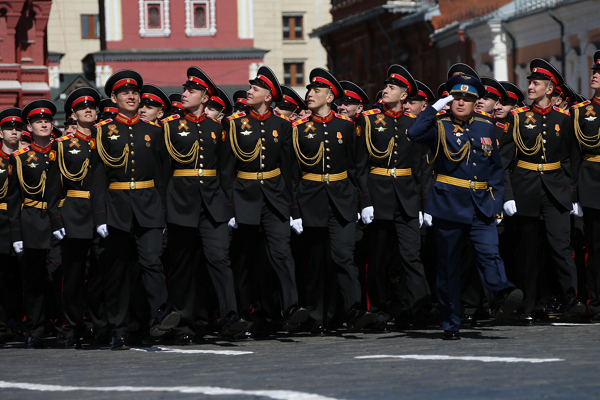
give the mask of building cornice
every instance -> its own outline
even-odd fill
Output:
[[[92,57],[94,62],[123,61],[162,61],[185,60],[215,60],[238,59],[262,59],[268,50],[253,48],[225,48],[223,49],[138,49],[116,50],[104,50],[88,54],[85,58]]]

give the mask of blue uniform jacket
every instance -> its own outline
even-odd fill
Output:
[[[436,181],[429,194],[425,212],[435,217],[455,222],[471,224],[477,208],[489,219],[502,212],[504,186],[502,165],[494,131],[494,124],[475,115],[466,123],[453,118],[450,114],[436,118],[436,111],[430,104],[414,121],[407,130],[408,137],[418,143],[424,143],[429,145],[435,158],[437,174],[460,179],[487,183],[491,190],[474,190]],[[450,161],[444,150],[444,140],[448,153],[456,153],[463,149],[468,151],[460,162]],[[438,132],[438,120],[443,126],[445,132]],[[451,157],[457,160],[461,156],[455,155]],[[440,141],[439,135],[443,135]]]

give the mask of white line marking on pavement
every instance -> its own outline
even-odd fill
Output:
[[[538,322],[535,324],[540,325],[560,326],[595,326],[600,325],[600,323],[570,323],[550,322]]]
[[[161,347],[139,348],[132,347],[131,350],[146,352],[172,353],[195,354],[206,354],[229,355],[236,355],[253,354],[253,352],[249,351],[220,350],[189,350],[173,348]]]
[[[519,362],[538,363],[549,362],[564,361],[564,359],[552,358],[547,359],[533,358],[500,357],[484,356],[458,356],[436,355],[374,355],[370,356],[364,356],[354,357],[357,359],[379,359],[390,358],[409,359],[418,360],[441,361],[453,360],[470,361],[493,362]]]
[[[51,385],[0,381],[0,388],[9,389],[19,389],[36,391],[51,392],[94,391],[92,392],[177,392],[187,394],[222,395],[260,396],[278,400],[340,400],[334,398],[308,393],[294,391],[280,390],[245,390],[204,386],[153,387],[117,386],[95,387]]]

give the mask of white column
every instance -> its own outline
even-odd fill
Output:
[[[489,53],[493,58],[493,66],[494,78],[499,81],[508,81],[508,50],[506,42],[506,35],[502,30],[501,23],[488,23],[491,30],[492,38],[492,48]]]
[[[105,0],[104,6],[105,8],[105,15],[106,41],[122,41],[122,19],[121,0]]]
[[[102,66],[97,64],[95,66],[95,86],[99,88],[104,86],[103,78],[102,73]]]

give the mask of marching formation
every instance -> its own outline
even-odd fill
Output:
[[[284,331],[326,335],[338,330],[376,332],[441,325],[445,341],[460,339],[460,326],[472,326],[477,318],[532,325],[552,314],[600,322],[600,136],[600,55],[597,51],[590,79],[594,97],[588,101],[569,87],[555,67],[541,59],[531,60],[526,97],[516,85],[481,76],[466,64],[454,64],[436,94],[399,65],[391,66],[374,105],[363,89],[320,68],[311,71],[305,98],[282,84],[267,66],[260,67],[249,88],[235,92],[233,101],[199,67],[189,67],[180,93],[168,95],[131,69],[117,72],[105,82],[106,100],[93,88],[76,88],[65,101],[65,132],[53,127],[56,105],[43,99],[0,111],[0,283],[0,344],[7,340],[9,320],[25,319],[28,348],[42,348],[49,329],[57,329],[67,348],[80,348],[85,338],[111,344],[111,350],[125,350],[149,337],[174,339],[177,345],[192,345],[208,334],[239,340]]]

